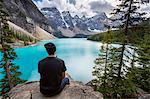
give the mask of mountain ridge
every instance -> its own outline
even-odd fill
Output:
[[[105,13],[100,13],[92,17],[88,18],[85,15],[81,17],[77,16],[79,15],[72,16],[69,11],[65,11],[61,12],[55,7],[43,7],[45,8],[41,8],[41,11],[48,20],[52,22],[51,26],[57,30],[62,32],[62,34],[66,36],[67,35],[68,37],[75,37],[76,34],[83,34],[88,36],[89,35],[93,35],[95,31],[94,30],[104,31],[106,30],[105,26],[106,22],[108,22],[109,19],[108,18]],[[67,34],[69,33],[65,31],[69,31],[74,33],[74,35],[74,36],[72,34],[70,35]],[[81,31],[76,31],[77,29]],[[65,29],[67,30],[64,31],[64,29]],[[79,32],[77,33],[74,32]]]
[[[78,15],[72,16],[69,11],[65,11],[61,12],[55,7],[45,7],[41,9],[41,12],[50,20],[52,20],[56,22],[56,20],[60,22],[60,25],[59,23],[55,23],[55,24],[57,27],[54,27],[58,29],[59,26],[60,27],[65,28],[69,26],[70,31],[71,30],[75,27],[77,27],[81,29],[82,30],[88,30],[89,27],[92,30],[96,29],[98,30],[102,30],[106,27],[104,27],[104,23],[103,21],[108,20],[108,18],[105,13],[100,13],[92,17],[88,18],[85,15],[80,18]],[[67,26],[63,26],[66,24],[67,22]],[[103,25],[103,26],[100,27],[99,25]]]

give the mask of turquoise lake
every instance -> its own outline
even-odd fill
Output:
[[[25,79],[29,81],[36,81],[40,79],[40,76],[37,69],[38,65],[37,65],[40,60],[48,56],[48,55],[44,47],[44,44],[48,42],[52,42],[56,45],[57,49],[57,57],[63,59],[65,62],[67,69],[67,71],[71,76],[74,80],[81,81],[84,83],[86,83],[91,80],[92,80],[92,72],[95,58],[98,56],[99,50],[101,43],[90,41],[83,39],[72,38],[70,39],[62,39],[48,40],[42,41],[38,43],[34,46],[30,46],[22,48],[16,48],[15,51],[16,52],[18,56],[16,60],[14,62],[18,65],[20,66],[20,70],[22,73],[21,78]],[[1,55],[0,58],[1,60]]]

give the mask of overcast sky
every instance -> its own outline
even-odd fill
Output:
[[[109,15],[112,10],[112,9],[116,7],[116,5],[120,3],[119,0],[33,0],[34,2],[38,7],[40,9],[44,7],[56,7],[61,11],[70,11],[72,15],[78,14],[80,16],[84,15],[89,16],[93,16],[98,13],[104,12],[108,15],[106,16],[111,16]],[[150,17],[150,4],[146,4],[148,5],[142,5],[142,9],[140,10],[144,11],[148,11],[146,12],[149,13],[148,17]]]

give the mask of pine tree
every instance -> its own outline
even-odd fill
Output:
[[[130,80],[132,79],[126,77],[126,73],[128,73],[128,69],[129,70],[133,71],[134,67],[133,69],[134,65],[133,67],[135,61],[134,56],[136,50],[133,48],[129,47],[129,45],[130,43],[128,42],[129,38],[129,32],[130,34],[129,28],[133,26],[135,27],[138,23],[143,21],[144,18],[142,16],[146,14],[144,13],[137,12],[139,11],[137,10],[141,7],[137,5],[143,3],[147,2],[148,1],[134,0],[121,0],[122,2],[118,7],[118,8],[114,10],[117,11],[113,14],[119,14],[121,17],[118,19],[123,22],[122,28],[124,29],[122,41],[121,45],[120,49],[121,47],[121,52],[119,57],[120,57],[119,63],[117,71],[118,72],[117,75],[117,81],[119,81],[115,83],[118,85],[115,85],[119,87],[118,88],[124,87],[126,91],[130,91],[128,92],[129,94],[133,92],[133,93],[136,92],[134,83]],[[131,84],[130,86],[125,88],[124,84],[129,84],[127,85]],[[133,62],[129,65],[128,66],[129,61],[131,61]],[[124,79],[128,82],[127,83],[123,83],[125,82]],[[132,48],[133,52],[133,53],[130,52]],[[130,58],[134,57],[133,58],[133,59]],[[121,97],[123,95],[122,93]]]
[[[137,70],[136,74],[134,78],[134,82],[136,83],[138,87],[148,92],[150,92],[150,32],[146,33],[145,33],[143,41],[139,44],[137,52],[138,56],[138,61],[140,66],[137,68]],[[138,74],[138,78],[136,78],[137,76]]]
[[[16,66],[13,62],[13,60],[15,60],[17,56],[14,50],[8,42],[10,41],[13,36],[11,30],[10,32],[9,27],[7,23],[7,22],[9,18],[7,13],[5,9],[3,7],[3,0],[0,0],[0,43],[2,47],[2,49],[0,50],[3,56],[1,61],[0,62],[0,67],[2,71],[0,71],[0,74],[1,72],[3,78],[0,81],[0,95],[2,95],[4,99],[5,97],[6,99],[7,93],[8,91],[16,85],[20,83],[24,82],[24,80],[22,80],[18,77],[21,75],[21,72],[18,72],[19,66]]]
[[[122,34],[123,34],[123,38],[121,38],[122,40],[120,50],[117,51],[120,52],[119,58],[119,62],[118,66],[116,70],[117,72],[117,76],[116,87],[120,89],[123,89],[124,87],[124,90],[120,90],[120,94],[119,91],[114,95],[117,96],[118,92],[120,96],[128,96],[136,91],[135,87],[131,79],[127,78],[126,75],[127,74],[129,69],[133,69],[132,68],[134,64],[134,58],[132,59],[131,58],[132,55],[134,57],[134,53],[131,53],[129,49],[130,49],[128,39],[129,41],[129,33],[132,33],[129,30],[130,27],[135,26],[145,18],[141,17],[146,14],[144,13],[137,12],[139,11],[137,10],[141,7],[137,5],[143,3],[147,2],[148,1],[134,0],[119,0],[122,2],[118,7],[113,14],[117,14],[120,15],[118,19],[116,20],[120,20],[122,23],[121,29],[122,27],[124,30]],[[129,63],[129,59],[130,61],[131,59],[133,63],[130,66],[126,63]],[[136,50],[132,51],[135,52],[135,51]],[[125,86],[128,85],[130,86]]]
[[[93,67],[94,71],[93,72],[93,76],[96,78],[92,81],[93,85],[95,85],[98,87],[95,89],[103,93],[104,95],[104,97],[109,95],[107,94],[111,94],[110,92],[113,90],[110,85],[112,76],[111,71],[113,67],[111,67],[112,65],[112,59],[110,54],[112,53],[113,55],[113,46],[110,45],[112,37],[111,31],[110,30],[110,26],[106,26],[108,29],[107,33],[104,38],[103,45],[102,45],[100,50],[99,57],[95,60],[95,64],[97,64]]]
[[[139,40],[141,41],[138,46],[136,50],[136,54],[137,54],[134,59],[135,60],[131,60],[134,61],[130,63],[135,63],[130,65],[132,66],[132,67],[128,73],[127,76],[129,78],[133,81],[136,86],[137,87],[142,89],[147,92],[150,92],[150,33],[148,32],[146,33],[145,34],[143,40]],[[135,65],[136,62],[137,66]]]

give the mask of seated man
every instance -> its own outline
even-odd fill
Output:
[[[52,43],[48,43],[44,45],[46,49],[48,54],[49,54],[49,56],[40,61],[38,65],[38,71],[40,74],[40,92],[45,95],[48,96],[52,96],[57,94],[61,92],[65,86],[65,85],[69,84],[69,79],[67,78],[65,78],[65,74],[66,68],[64,61],[56,57],[56,46]]]

